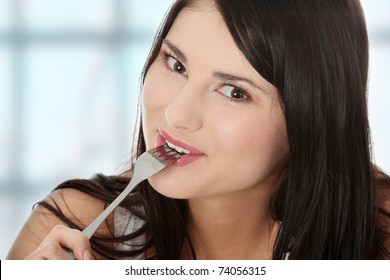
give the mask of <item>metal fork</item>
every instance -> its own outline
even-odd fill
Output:
[[[88,237],[86,238],[90,239],[95,232],[102,223],[108,216],[139,183],[148,178],[159,172],[169,165],[175,161],[180,158],[181,154],[175,150],[171,148],[166,145],[163,145],[145,152],[139,157],[135,163],[133,175],[131,180],[128,185],[108,207],[92,222],[81,232]],[[68,255],[70,259],[75,259],[73,252],[67,249],[63,249]]]

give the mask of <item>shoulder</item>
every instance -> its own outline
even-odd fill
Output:
[[[390,259],[390,177],[380,169],[376,169],[374,173],[375,195],[376,199],[375,199],[377,222],[377,230],[380,253],[380,258]]]
[[[104,210],[105,206],[105,202],[83,191],[73,188],[58,188],[51,193],[42,201],[36,205],[13,244],[7,258],[14,259],[23,259],[29,254],[34,251],[51,230],[57,225],[64,225],[82,229],[95,219],[94,218]],[[113,217],[109,217],[104,225],[102,225],[97,232],[97,235],[104,236],[110,236],[113,222]],[[68,184],[73,181],[68,181],[63,184]]]

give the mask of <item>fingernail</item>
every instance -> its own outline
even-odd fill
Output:
[[[86,250],[85,252],[84,250],[83,256],[83,260],[92,260],[93,258],[92,254],[90,250]]]

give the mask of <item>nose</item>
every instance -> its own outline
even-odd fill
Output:
[[[168,126],[175,130],[182,132],[190,132],[195,131],[199,129],[203,126],[202,105],[202,95],[197,89],[193,87],[189,84],[188,84],[178,92],[171,101],[166,108],[165,112],[165,116]]]

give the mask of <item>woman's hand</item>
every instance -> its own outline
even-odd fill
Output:
[[[107,259],[106,255],[102,255],[95,251],[91,251],[90,243],[88,239],[82,232],[68,227],[62,218],[48,208],[57,209],[61,215],[76,222],[80,227],[84,227],[92,222],[105,208],[105,202],[91,196],[86,193],[70,188],[53,191],[44,201],[49,207],[46,207],[40,204],[35,207],[13,243],[7,255],[7,259],[17,260],[30,259],[70,259],[68,254],[63,250],[66,249],[72,251],[76,259]],[[110,215],[100,227],[96,233],[98,236],[111,238],[114,226],[114,216]]]
[[[61,225],[56,225],[53,229],[46,237],[38,247],[38,248],[25,258],[28,260],[36,259],[45,260],[69,260],[69,255],[64,251],[64,247],[65,248],[73,252],[77,260],[92,260],[93,258],[89,240],[83,233],[78,230],[69,228],[65,226]]]

